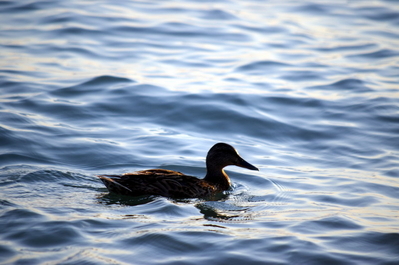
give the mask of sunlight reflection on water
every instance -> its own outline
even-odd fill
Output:
[[[0,226],[9,228],[1,233],[0,263],[67,264],[158,264],[234,264],[394,264],[398,259],[398,198],[399,186],[398,105],[399,7],[396,1],[323,1],[282,2],[236,1],[168,1],[164,2],[132,1],[121,3],[102,1],[95,4],[89,2],[8,1],[0,3],[0,58]],[[226,168],[233,182],[232,190],[213,199],[175,200],[155,197],[129,198],[109,194],[95,174],[117,174],[149,168],[165,168],[200,177],[205,175],[205,155],[215,142],[230,142],[261,171],[253,172],[234,167]]]

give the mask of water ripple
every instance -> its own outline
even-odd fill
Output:
[[[36,264],[206,264],[395,264],[398,259],[399,165],[398,32],[398,1],[354,1],[346,3],[327,1],[284,2],[256,1],[182,1],[70,2],[20,0],[0,2],[1,44],[0,79],[0,226],[8,228],[1,232],[0,262]],[[208,149],[216,142],[232,143],[244,158],[261,169],[257,172],[234,167],[226,167],[233,184],[232,189],[209,200],[197,199],[175,200],[153,196],[127,197],[110,194],[95,176],[99,174],[116,174],[149,168],[167,168],[200,177],[206,175],[205,160]]]

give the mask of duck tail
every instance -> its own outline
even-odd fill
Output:
[[[130,192],[132,192],[132,190],[125,186],[119,183],[113,179],[112,178],[112,177],[116,178],[117,176],[119,179],[119,176],[113,175],[99,175],[98,178],[100,178],[109,191],[113,191],[122,188],[129,191]]]

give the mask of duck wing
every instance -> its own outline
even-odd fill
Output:
[[[106,175],[98,176],[103,182],[109,191],[124,195],[136,196],[147,195],[157,195],[175,198],[184,198],[205,197],[217,192],[216,187],[211,185],[204,180],[175,171],[163,169],[152,169],[119,175]]]

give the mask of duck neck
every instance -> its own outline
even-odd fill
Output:
[[[215,168],[211,166],[207,165],[207,173],[204,179],[206,181],[213,185],[217,186],[218,190],[222,191],[230,188],[230,180],[228,176],[224,171],[223,168]]]

